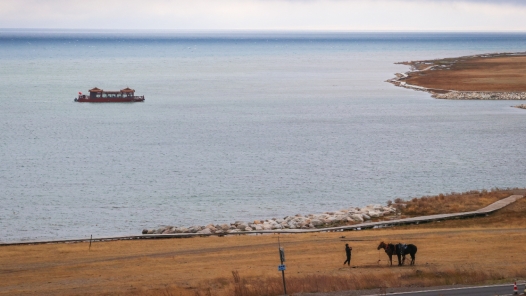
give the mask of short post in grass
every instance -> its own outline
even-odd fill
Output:
[[[280,257],[281,265],[278,266],[278,271],[281,271],[282,273],[282,277],[284,290],[284,294],[287,295],[286,285],[284,272],[286,268],[285,269],[284,261],[285,263],[285,258],[284,247],[283,249],[280,245],[280,241],[279,234],[278,232],[278,246]]]
[[[90,237],[89,250],[90,252],[92,241],[92,234]]]

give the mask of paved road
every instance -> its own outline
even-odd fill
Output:
[[[412,292],[394,293],[380,294],[383,295],[418,296],[492,296],[499,295],[497,296],[513,295],[513,284],[507,284],[505,285],[496,285],[488,286],[472,287],[460,288],[446,289]],[[518,289],[519,295],[523,295],[525,287],[523,283],[518,284]]]

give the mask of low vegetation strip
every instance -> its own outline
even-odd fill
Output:
[[[490,190],[475,190],[459,193],[455,192],[430,196],[425,196],[408,200],[397,198],[393,201],[388,201],[388,204],[394,204],[394,207],[400,210],[402,217],[412,217],[428,215],[442,214],[475,211],[505,198],[511,195],[522,195],[526,194],[526,189],[513,188],[509,189],[494,188]]]

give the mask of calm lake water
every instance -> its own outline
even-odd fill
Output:
[[[0,30],[0,242],[137,234],[143,229],[167,225],[189,226],[315,213],[375,203],[384,204],[391,199],[497,187],[526,187],[526,111],[509,107],[520,103],[516,101],[449,101],[432,99],[429,94],[395,87],[384,81],[409,68],[394,62],[497,52],[526,51],[526,34],[418,33],[204,33]],[[73,102],[74,96],[95,86],[107,90],[117,90],[128,86],[147,98],[144,103],[124,104],[90,104]]]

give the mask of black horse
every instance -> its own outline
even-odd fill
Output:
[[[396,250],[399,255],[398,256],[398,257],[400,261],[400,256],[402,256],[402,261],[401,265],[404,265],[407,253],[408,254],[409,254],[411,258],[410,266],[415,264],[415,256],[417,251],[417,247],[415,245],[411,244],[407,244],[407,245],[398,243],[396,246]]]
[[[398,265],[400,266],[405,263],[405,257],[408,253],[411,257],[410,265],[414,265],[415,261],[415,255],[417,251],[417,247],[412,244],[405,245],[400,243],[395,245],[390,243],[388,244],[381,242],[378,247],[378,250],[382,248],[384,249],[386,253],[389,257],[389,262],[392,267],[392,255],[396,255],[398,258]]]

